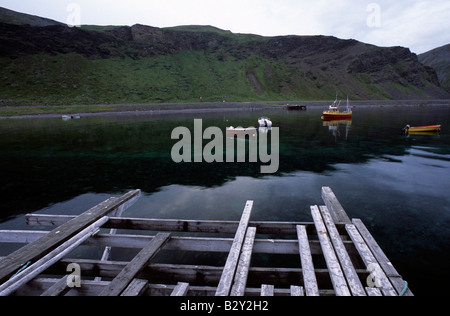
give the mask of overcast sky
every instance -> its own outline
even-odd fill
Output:
[[[48,18],[65,23],[78,20],[83,24],[108,25],[132,25],[137,23],[159,27],[186,25],[211,25],[237,33],[250,33],[268,36],[285,35],[330,35],[345,39],[352,38],[364,42],[381,46],[404,46],[419,54],[450,43],[450,0],[378,0],[258,0],[119,0],[0,0],[0,6],[13,10]]]

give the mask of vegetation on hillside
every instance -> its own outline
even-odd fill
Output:
[[[140,103],[189,102],[319,100],[333,99],[336,93],[347,95],[352,99],[417,99],[446,97],[447,93],[441,90],[434,70],[419,63],[417,56],[404,47],[382,48],[352,40],[341,40],[333,37],[319,36],[291,36],[265,37],[248,34],[236,34],[210,26],[183,26],[163,29],[140,25],[127,26],[84,26],[80,28],[71,28],[58,24],[46,26],[12,25],[0,20],[0,106],[19,105],[127,104]]]

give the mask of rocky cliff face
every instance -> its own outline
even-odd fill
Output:
[[[427,66],[431,67],[435,70],[437,74],[442,87],[447,91],[450,92],[450,44],[444,46],[430,51],[423,54],[419,55],[420,62]]]
[[[435,71],[430,67],[425,67],[420,64],[417,55],[411,53],[410,50],[402,47],[392,47],[394,48],[375,49],[357,56],[351,63],[348,68],[350,73],[362,73],[369,74],[372,78],[373,82],[381,82],[385,83],[392,82],[396,82],[406,87],[408,83],[420,89],[424,89],[428,83],[439,86],[439,81]]]
[[[28,25],[15,25],[0,23],[0,56],[4,56],[17,57],[25,55],[40,54],[48,54],[52,55],[59,54],[77,53],[87,57],[93,57],[107,58],[118,54],[108,50],[107,47],[120,47],[121,43],[115,38],[102,33],[85,31],[77,28],[72,28],[62,25],[57,25],[41,27],[32,27]]]
[[[158,71],[166,71],[163,77],[172,76],[171,82],[178,82],[177,87],[182,92],[176,92],[170,101],[196,101],[179,95],[195,95],[197,90],[209,92],[202,87],[206,84],[211,91],[225,90],[221,94],[233,95],[236,91],[236,101],[244,95],[246,100],[259,99],[314,99],[333,98],[337,90],[355,99],[377,99],[381,98],[400,99],[448,98],[449,94],[441,89],[436,72],[431,68],[420,63],[418,57],[406,48],[398,47],[382,48],[352,40],[342,40],[334,37],[320,36],[292,36],[264,37],[245,34],[236,34],[209,26],[188,26],[163,29],[144,25],[135,25],[131,27],[96,27],[70,28],[61,24],[44,26],[14,25],[0,20],[0,56],[14,59],[18,64],[23,56],[42,54],[57,56],[64,54],[78,54],[89,60],[103,59],[113,59],[116,64],[129,59],[140,61],[155,60],[154,65],[163,56],[171,56],[178,70],[174,71],[174,64],[166,65]],[[209,76],[208,84],[201,83],[197,78]],[[193,65],[186,55],[197,58]],[[103,78],[98,78],[104,85],[111,84]],[[146,86],[155,86],[150,79]],[[158,77],[152,69],[152,78]],[[224,87],[227,77],[230,82]],[[244,82],[248,90],[241,87]]]
[[[205,50],[212,49],[231,41],[223,36],[210,32],[200,32],[168,30],[142,25],[133,25],[131,29],[132,40],[136,43],[144,46],[159,48],[163,52],[169,53],[178,50]]]

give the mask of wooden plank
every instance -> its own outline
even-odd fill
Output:
[[[210,286],[216,286],[220,280],[222,273],[222,267],[213,266],[197,265],[156,264],[150,263],[139,275],[139,277],[156,282],[176,284],[180,280],[192,284],[201,280],[202,284]],[[52,267],[48,272],[55,275],[64,274],[68,264],[73,263],[79,264],[84,277],[90,277],[101,276],[107,278],[115,278],[123,269],[127,263],[125,262],[101,262],[98,260],[92,260],[68,258],[62,260]],[[301,279],[302,271],[300,268],[295,268],[251,267],[249,270],[249,280],[253,286],[263,284],[272,284],[282,288],[289,288],[291,284],[295,284]],[[319,289],[321,284],[331,287],[328,269],[316,269],[316,273]],[[362,269],[357,272],[367,278],[367,269]]]
[[[399,273],[396,270],[390,261],[384,253],[381,248],[377,243],[364,224],[360,219],[354,219],[353,222],[354,226],[358,229],[359,233],[373,253],[375,257],[381,259],[379,263],[383,268],[386,272],[387,275],[395,276],[400,277]]]
[[[340,263],[348,284],[353,296],[366,296],[366,293],[356,272],[352,262],[338,231],[335,226],[332,218],[326,206],[320,206],[320,210],[334,248]]]
[[[128,297],[132,297],[141,296],[145,291],[148,284],[148,280],[138,279],[133,279],[133,280],[128,287],[124,290],[120,296]]]
[[[251,259],[253,247],[254,242],[256,234],[256,227],[248,227],[247,232],[241,254],[239,258],[239,262],[234,279],[234,283],[231,292],[230,296],[244,296],[245,292]]]
[[[39,296],[56,283],[62,279],[60,279],[37,277],[26,284],[20,288],[15,292],[15,295],[20,296]],[[79,288],[73,288],[69,291],[63,296],[97,296],[102,289],[107,286],[109,282],[100,281],[100,282],[89,280],[83,280],[82,286]]]
[[[36,278],[23,287],[18,290],[17,294],[20,296],[38,296],[46,289],[55,283],[55,279],[43,278]],[[98,281],[84,280],[82,288],[75,288],[68,292],[66,296],[97,296],[110,283],[103,281]],[[170,296],[177,285],[171,284],[160,284],[156,283],[152,284],[149,283],[147,286],[143,295],[154,296]],[[189,286],[189,296],[214,296],[217,287],[206,286]],[[288,288],[274,288],[274,296],[290,296],[292,291]],[[261,287],[258,288],[254,287],[248,287],[245,294],[256,297],[261,295]],[[331,296],[335,293],[331,290],[321,290],[321,296]]]
[[[263,284],[261,288],[261,296],[264,297],[270,297],[274,296],[274,285],[271,285]]]
[[[187,283],[179,282],[177,286],[175,288],[171,294],[171,296],[178,297],[186,296],[188,292],[189,288],[189,283]]]
[[[384,296],[387,296],[396,297],[400,295],[394,290],[396,289],[386,289],[382,288],[381,291],[382,292]],[[410,296],[412,296],[411,294]]]
[[[378,288],[370,287],[366,287],[366,291],[369,297],[370,296],[383,296],[381,290]]]
[[[27,244],[35,241],[43,237],[49,233],[48,231],[41,231],[19,230],[0,230],[0,243],[23,243]]]
[[[75,219],[78,216],[72,215],[61,215],[41,214],[26,214],[25,217],[26,221],[26,225],[33,226],[56,227],[64,224],[71,220]]]
[[[300,286],[292,286],[290,287],[291,295],[292,296],[304,296],[304,288]]]
[[[167,250],[201,251],[216,252],[229,252],[233,241],[231,238],[176,237],[172,237],[166,246]],[[83,245],[92,246],[108,246],[122,248],[129,248],[142,249],[153,238],[152,236],[119,234],[113,235],[99,233],[86,241]],[[281,254],[299,255],[298,241],[294,240],[274,239],[256,239],[254,243],[253,253]],[[0,232],[0,243],[30,243],[44,236],[49,232],[39,231],[12,231],[12,234],[6,230]],[[317,255],[322,254],[320,243],[318,240],[310,240],[311,255]],[[352,241],[344,241],[344,244],[351,245]],[[358,254],[356,252],[350,254]]]
[[[390,291],[394,290],[385,273],[382,269],[377,260],[363,238],[360,233],[355,226],[356,225],[348,224],[346,226],[348,233],[360,255],[364,263],[368,269],[370,273],[369,277],[367,279],[367,287],[374,287],[376,286],[386,291]]]
[[[198,220],[164,219],[154,219],[115,217],[110,216],[110,220],[105,226],[105,228],[127,229],[140,230],[146,230],[162,232],[166,231],[175,232],[215,233],[226,233],[235,234],[239,225],[239,221]],[[285,222],[263,221],[250,221],[248,226],[257,227],[258,233],[265,234],[277,234],[296,235],[296,225],[306,225],[308,233],[314,231],[314,224],[311,222]],[[26,214],[27,224],[33,226],[60,226],[77,216],[64,215]],[[338,229],[345,231],[344,225],[337,225]]]
[[[119,198],[111,198],[94,207],[72,220],[55,229],[51,232],[40,239],[23,247],[0,261],[0,284],[4,282],[26,262],[30,261],[34,262],[54,249],[78,233],[86,227],[90,225],[136,196],[140,195],[140,190],[131,191]]]
[[[399,274],[381,248],[360,219],[354,219],[353,223],[358,230],[380,265],[383,270],[396,290],[397,294],[399,294],[403,291],[405,286],[405,282],[400,274]],[[405,296],[413,296],[412,290],[408,289],[404,295]]]
[[[114,216],[114,217],[118,217],[120,218],[125,210],[127,209],[135,203],[139,197],[140,196],[136,196],[134,197],[118,207],[118,208],[110,214]],[[101,260],[106,261],[110,259],[111,252],[111,248],[110,246],[106,246],[103,253]],[[116,228],[112,228],[108,234],[113,235],[117,233],[117,229]],[[96,281],[100,281],[98,278]]]
[[[191,286],[189,289],[190,296],[209,296],[214,295],[215,291],[215,287]],[[153,285],[149,285],[149,290],[146,292],[150,295],[170,295],[170,289],[167,288],[171,285],[155,285],[151,284]],[[275,286],[272,296],[283,296],[287,297],[291,296],[291,292],[289,288],[276,288]],[[261,296],[261,287],[258,288],[254,287],[248,287],[246,290],[246,296],[251,297]],[[322,296],[331,296],[334,294],[332,290],[324,290],[320,292]],[[157,286],[160,289],[156,290]],[[172,288],[174,287],[172,284]],[[269,295],[265,297],[269,297]]]
[[[76,235],[40,259],[26,269],[11,278],[0,286],[0,296],[9,296],[21,286],[37,276],[76,248],[86,240],[99,231],[99,228],[108,221],[108,217],[104,217],[99,220]]]
[[[41,295],[47,297],[47,296],[52,297],[63,295],[72,289],[67,286],[67,280],[69,276],[70,275],[67,275],[61,279],[52,286]]]
[[[315,273],[311,252],[306,230],[305,226],[298,225],[297,228],[297,232],[299,244],[299,251],[300,255],[303,278],[304,286],[307,296],[319,296],[319,290]]]
[[[318,206],[311,206],[311,211],[316,227],[316,228],[323,252],[329,272],[334,289],[337,296],[350,296],[351,294],[349,290],[342,270],[340,266],[339,261],[335,253],[330,240],[324,223],[323,222]]]
[[[110,214],[116,217],[121,217],[124,211],[127,209],[136,202],[139,197],[139,195],[138,195],[129,200],[125,203],[121,205],[114,211]],[[110,245],[106,245],[101,258],[101,261],[107,261],[110,259],[112,248]],[[109,233],[110,235],[114,235],[118,232],[116,228],[112,228]],[[96,276],[95,281],[101,281],[101,277],[97,277]]]
[[[351,223],[351,221],[347,214],[335,195],[331,188],[327,187],[322,187],[322,198],[325,204],[330,212],[335,223]]]
[[[138,253],[134,259],[130,262],[127,265],[119,274],[101,294],[101,296],[119,296],[129,285],[138,273],[142,271],[152,258],[162,249],[169,239],[171,235],[167,233],[158,233],[152,241],[148,243],[148,245]]]
[[[229,296],[234,278],[235,272],[237,267],[240,254],[247,230],[250,217],[253,205],[253,201],[247,201],[246,205],[244,209],[243,214],[232,245],[224,268],[223,273],[216,292],[216,296]]]

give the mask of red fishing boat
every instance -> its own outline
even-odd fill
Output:
[[[348,96],[347,99],[347,103],[346,110],[341,111],[340,106],[340,101],[338,102],[336,97],[336,99],[331,106],[330,105],[328,110],[323,112],[322,120],[340,120],[351,119],[352,117],[352,110],[350,109]]]

